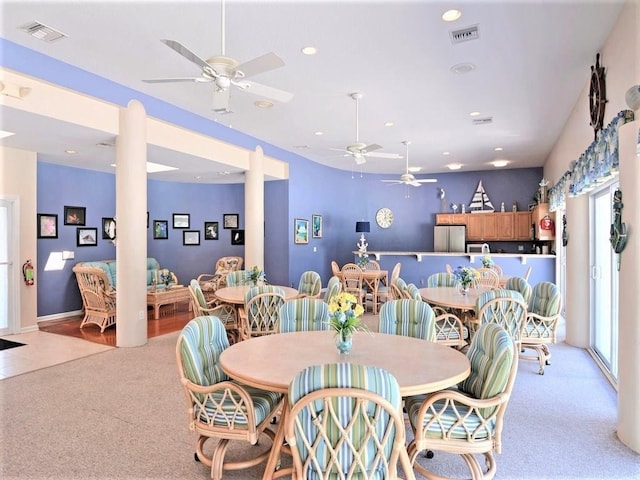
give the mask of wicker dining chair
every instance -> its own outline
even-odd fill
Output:
[[[241,340],[246,340],[252,337],[278,333],[280,308],[285,302],[285,294],[281,287],[267,285],[251,287],[245,295],[244,306],[239,309],[239,328]]]
[[[195,458],[211,468],[211,479],[222,480],[224,470],[236,470],[254,466],[266,460],[270,451],[265,451],[249,459],[225,461],[225,455],[230,441],[245,441],[254,446],[264,433],[273,441],[275,435],[268,428],[274,416],[282,407],[283,395],[239,384],[227,376],[222,369],[219,362],[220,356],[229,346],[225,327],[216,316],[199,316],[190,321],[182,330],[176,344],[176,357],[180,381],[186,397],[189,429],[197,434]],[[217,440],[212,450],[204,447],[210,438]]]
[[[287,301],[280,307],[279,314],[279,333],[301,331],[330,330],[330,317],[328,304],[320,299],[305,297],[303,298],[298,298]]]
[[[513,290],[517,291],[521,293],[525,302],[528,303],[531,297],[532,292],[532,288],[528,281],[522,277],[511,277],[507,279],[504,289]]]
[[[442,480],[446,478],[429,471],[416,461],[418,454],[424,451],[438,451],[461,455],[470,471],[472,480],[486,480],[494,478],[497,468],[494,453],[501,453],[504,416],[514,385],[518,363],[517,347],[508,332],[498,324],[484,324],[476,333],[466,354],[471,364],[471,373],[466,379],[457,385],[457,389],[448,389],[429,394],[405,397],[405,407],[414,436],[407,448],[410,459],[416,471],[427,478]],[[475,456],[479,454],[484,457],[482,464]]]
[[[429,304],[420,300],[408,299],[401,299],[387,301],[381,308],[379,316],[378,331],[381,333],[402,335],[427,340],[432,342],[436,340],[435,320],[435,315]]]
[[[364,301],[366,292],[364,288],[362,274],[362,269],[357,265],[353,263],[347,263],[341,268],[342,286],[342,290],[355,296],[360,304],[364,304]]]
[[[331,298],[337,295],[341,292],[342,288],[342,284],[340,278],[334,275],[329,280],[326,288],[324,294],[323,300],[328,304]]]
[[[473,286],[476,287],[480,287],[499,288],[500,284],[500,279],[498,274],[494,269],[482,267],[477,269],[480,275],[480,278],[476,280]]]
[[[513,290],[499,289],[495,289],[483,293],[476,299],[476,316],[477,322],[481,325],[488,323],[494,323],[498,324],[508,331],[518,346],[520,346],[527,313],[527,304],[524,300],[523,296],[518,292]]]
[[[372,480],[377,479],[396,480],[400,478],[416,480],[405,446],[406,435],[402,409],[402,399],[398,382],[391,373],[378,367],[361,365],[354,363],[334,363],[307,367],[295,376],[289,387],[288,399],[291,409],[285,424],[285,438],[290,447],[294,466],[293,478],[300,479]],[[403,477],[398,476],[398,469],[402,470]]]
[[[427,287],[431,288],[438,287],[453,287],[457,286],[457,281],[454,274],[449,272],[441,272],[432,274],[427,277]]]
[[[305,271],[301,276],[298,286],[298,298],[307,297],[317,298],[320,296],[322,285],[322,280],[318,272],[312,271]]]
[[[205,296],[197,279],[192,279],[188,287],[191,299],[191,304],[194,317],[209,315],[218,317],[225,327],[230,345],[239,340],[239,333],[237,317],[237,311],[235,306],[227,303],[220,303],[216,300],[208,301]]]

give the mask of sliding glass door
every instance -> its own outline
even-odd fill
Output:
[[[591,235],[591,333],[591,347],[613,377],[617,379],[618,294],[618,256],[614,253],[609,241],[610,231],[613,216],[612,207],[613,193],[618,186],[617,182],[592,194],[591,199],[590,231]]]
[[[13,299],[10,290],[11,273],[13,267],[10,254],[11,251],[10,246],[11,242],[9,232],[11,231],[10,224],[12,203],[0,197],[0,335],[6,335],[12,333],[10,322],[10,312],[12,311]]]

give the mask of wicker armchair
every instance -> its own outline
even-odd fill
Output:
[[[293,299],[285,302],[279,309],[279,333],[302,331],[330,330],[330,317],[328,304],[320,299],[306,297]]]
[[[216,262],[215,273],[211,274],[202,274],[197,277],[197,280],[204,294],[207,301],[212,301],[215,297],[214,292],[218,289],[226,286],[226,277],[227,273],[241,269],[243,262],[243,258],[239,256],[226,256],[221,258]]]
[[[301,276],[298,287],[298,298],[308,297],[315,298],[319,298],[321,293],[322,284],[322,280],[320,276],[317,272],[313,271],[305,271]]]
[[[285,297],[284,292],[280,287],[267,285],[265,286],[255,286],[250,288],[245,295],[244,306],[239,311],[239,317],[240,337],[242,341],[252,337],[278,333],[279,327],[279,322],[280,308],[285,302]]]
[[[230,344],[236,343],[239,339],[239,334],[237,316],[237,312],[234,305],[223,303],[219,303],[215,300],[211,301],[207,301],[201,289],[198,280],[192,279],[188,287],[191,298],[191,302],[193,313],[195,317],[208,315],[218,317],[225,327]]]
[[[110,326],[116,324],[116,292],[111,286],[108,278],[104,270],[98,267],[75,265],[72,270],[75,274],[82,299],[84,311],[84,316],[80,326],[82,328],[88,324],[95,324],[99,326],[101,333]]]
[[[441,479],[446,478],[429,471],[415,460],[421,451],[439,451],[461,455],[470,471],[472,480],[488,480],[494,478],[497,468],[494,453],[501,453],[503,420],[516,376],[518,361],[517,348],[508,332],[496,324],[485,324],[476,333],[467,354],[471,364],[471,374],[455,388],[424,395],[413,396],[405,398],[405,406],[414,435],[413,439],[407,448],[409,456],[417,472],[429,479]],[[477,459],[476,454],[484,456],[484,465]]]
[[[432,342],[436,340],[435,321],[435,315],[429,304],[420,300],[408,299],[401,299],[397,300],[391,300],[384,303],[381,308],[379,318],[378,331],[381,333],[401,335],[418,338]]]

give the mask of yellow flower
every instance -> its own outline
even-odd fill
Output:
[[[339,334],[343,336],[350,335],[359,330],[368,330],[366,326],[362,324],[359,318],[364,312],[363,306],[357,303],[356,297],[352,294],[346,292],[342,292],[334,296],[329,300],[330,326]]]

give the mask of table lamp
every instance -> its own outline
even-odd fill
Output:
[[[358,250],[365,253],[368,245],[366,241],[364,233],[370,232],[370,222],[358,221],[356,224],[356,233],[362,233],[359,242],[357,244]]]

